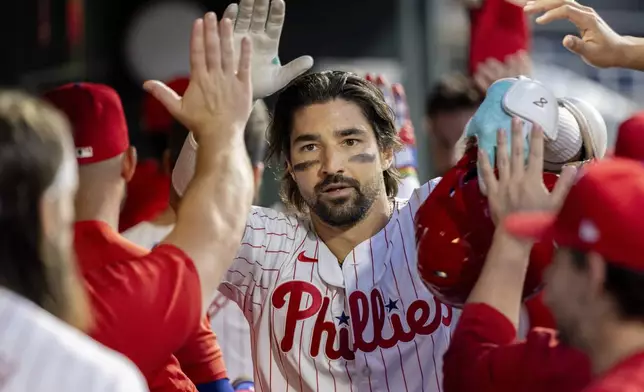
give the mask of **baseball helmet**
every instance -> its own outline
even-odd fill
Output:
[[[415,218],[418,267],[421,278],[432,293],[444,303],[458,308],[462,307],[477,281],[493,239],[495,227],[490,215],[487,198],[483,195],[478,184],[477,167],[477,146],[471,146],[454,168],[447,172],[418,211]],[[538,243],[533,246],[523,292],[524,300],[536,294],[541,288],[543,271],[552,259],[554,248],[553,243]],[[545,172],[543,176],[545,186],[551,191],[559,175]]]

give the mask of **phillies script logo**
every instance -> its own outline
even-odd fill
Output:
[[[284,336],[280,343],[281,350],[286,353],[293,348],[297,321],[303,321],[315,316],[315,323],[312,333],[310,352],[311,357],[318,357],[322,343],[322,337],[325,332],[327,336],[324,346],[325,356],[334,361],[341,357],[347,360],[355,360],[355,351],[372,352],[378,348],[389,349],[401,342],[411,342],[416,335],[432,335],[443,324],[449,327],[453,313],[449,307],[447,315],[443,318],[441,303],[434,297],[434,306],[436,310],[433,319],[430,320],[431,309],[429,303],[420,299],[412,302],[403,316],[393,310],[398,310],[399,300],[388,299],[386,304],[380,291],[374,288],[369,295],[360,291],[352,292],[349,297],[350,316],[343,314],[335,318],[340,326],[339,331],[334,322],[325,319],[331,300],[328,296],[323,297],[318,288],[310,283],[301,281],[291,281],[282,284],[275,289],[271,299],[272,305],[279,309],[285,306],[289,297],[287,308]],[[389,337],[382,336],[387,317],[391,320],[393,334]],[[300,308],[305,293],[313,298],[308,307]],[[373,329],[373,339],[367,342],[363,336],[370,325]],[[341,326],[349,326],[350,318],[353,331],[353,350],[350,346],[349,329]],[[339,349],[333,346],[339,334]]]

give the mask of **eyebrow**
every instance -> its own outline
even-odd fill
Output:
[[[361,129],[355,128],[349,128],[347,129],[337,130],[333,132],[334,138],[342,138],[350,136],[361,136],[367,133],[366,131]],[[320,134],[303,134],[298,136],[294,139],[293,144],[303,143],[308,142],[314,142],[322,140]]]

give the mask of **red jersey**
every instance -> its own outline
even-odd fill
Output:
[[[640,352],[626,359],[608,371],[589,386],[582,391],[584,392],[639,392],[644,391],[644,352]]]
[[[525,341],[516,342],[516,330],[510,321],[496,310],[486,304],[468,304],[464,308],[444,358],[444,392],[492,391],[497,392],[571,392],[580,391],[591,381],[591,371],[588,358],[579,351],[559,344],[555,337],[557,331],[535,327],[529,332]]]
[[[92,301],[95,324],[91,334],[96,340],[130,358],[144,374],[152,391],[185,391],[196,392],[195,384],[207,383],[227,377],[220,349],[207,319],[199,320],[202,314],[200,282],[192,261],[183,251],[170,245],[161,245],[151,252],[130,242],[121,236],[106,223],[97,221],[76,222],[74,243],[79,265]]]

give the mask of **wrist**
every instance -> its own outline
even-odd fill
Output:
[[[615,66],[630,69],[644,71],[644,38],[629,36],[623,36],[618,44],[617,53],[617,61]]]
[[[499,224],[495,232],[492,246],[490,249],[490,254],[495,253],[494,257],[488,257],[488,260],[493,263],[505,264],[508,263],[521,267],[527,266],[531,249],[533,244],[519,239],[511,235]]]

